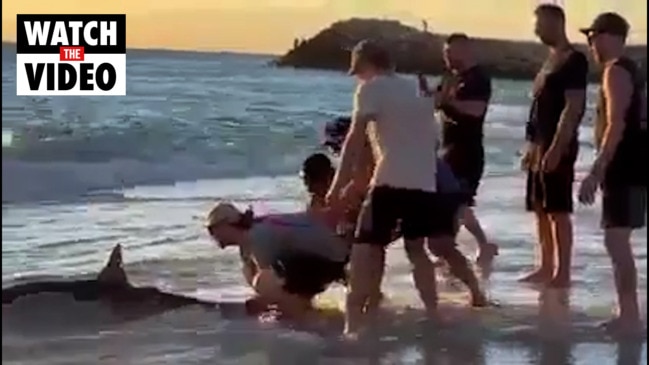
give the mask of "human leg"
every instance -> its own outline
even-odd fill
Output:
[[[543,210],[546,214],[550,223],[551,234],[551,238],[555,254],[556,269],[553,273],[549,285],[553,287],[564,288],[570,285],[571,278],[573,235],[573,225],[572,221],[573,203],[573,184],[574,180],[573,161],[565,161],[563,166],[550,173],[545,173],[542,175],[544,190],[544,201]]]
[[[432,235],[428,240],[428,246],[431,253],[447,262],[451,274],[457,278],[466,285],[471,294],[473,306],[483,306],[487,304],[487,299],[480,287],[479,282],[468,260],[465,256],[457,247],[455,241],[455,237],[457,233],[457,214],[461,203],[455,196],[449,195],[443,195],[433,223],[434,229]]]
[[[478,253],[476,258],[479,263],[490,263],[498,253],[498,246],[489,241],[473,208],[476,204],[475,198],[476,198],[484,170],[484,151],[481,149],[468,154],[461,160],[452,162],[453,171],[456,175],[460,182],[465,195],[464,203],[464,207],[460,213],[463,225],[474,237],[478,246]]]
[[[405,205],[401,225],[401,230],[404,238],[406,253],[413,268],[413,280],[428,313],[431,318],[437,318],[437,291],[435,269],[436,265],[431,259],[424,248],[425,240],[435,240],[447,231],[455,232],[455,211],[450,211],[448,202],[444,200],[441,194],[416,190],[409,190],[404,195],[402,199]],[[431,213],[436,215],[431,217]]]
[[[630,240],[633,230],[643,227],[646,223],[646,187],[629,187],[610,189],[605,187],[603,191],[602,208],[602,225],[604,229],[604,243],[612,263],[618,302],[618,313],[612,320],[606,323],[607,328],[612,331],[623,334],[633,334],[642,328],[638,299],[637,286],[637,270]]]
[[[391,241],[392,233],[396,227],[399,212],[396,206],[395,195],[393,189],[386,187],[375,187],[369,193],[361,209],[358,219],[355,242],[352,246],[348,275],[348,290],[346,300],[345,324],[344,335],[353,338],[357,337],[363,326],[365,321],[373,313],[378,305],[377,301],[371,299],[376,297],[380,291],[384,268],[385,248]]]
[[[527,210],[534,213],[537,233],[537,267],[530,273],[521,278],[520,281],[534,283],[543,283],[551,280],[555,267],[554,262],[555,248],[553,243],[552,230],[549,217],[544,210],[544,203],[545,197],[543,187],[543,182],[539,172],[533,171],[528,171],[527,181],[526,202],[526,206]]]

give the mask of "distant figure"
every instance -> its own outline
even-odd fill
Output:
[[[300,40],[298,38],[294,38],[293,45],[293,49],[297,49],[298,48],[300,44]]]
[[[602,210],[601,223],[604,230],[604,242],[613,265],[619,311],[617,316],[605,324],[608,330],[622,334],[644,334],[638,301],[637,285],[638,275],[630,241],[632,232],[645,226],[647,213],[647,128],[646,81],[635,62],[624,56],[625,42],[629,32],[629,26],[626,20],[616,13],[604,13],[596,17],[591,26],[580,31],[587,36],[593,57],[603,68],[595,125],[595,143],[599,151],[589,173],[580,186],[579,199],[582,203],[590,205],[594,203],[596,190],[602,188]]]
[[[574,48],[567,38],[565,30],[565,15],[562,9],[556,5],[546,4],[537,7],[535,11],[536,20],[535,33],[549,49],[549,54],[533,83],[533,100],[526,129],[527,148],[522,159],[522,166],[527,172],[526,209],[536,215],[538,237],[541,255],[540,267],[520,280],[528,282],[549,284],[554,287],[566,287],[570,285],[573,238],[573,227],[572,222],[574,169],[579,147],[577,131],[585,110],[588,64],[586,56]]]
[[[424,18],[422,21],[422,28],[423,32],[428,32],[428,23]]]

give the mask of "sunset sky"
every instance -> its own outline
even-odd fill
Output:
[[[109,0],[3,0],[2,5],[2,40],[14,41],[15,37],[15,15],[21,13],[127,13],[127,41],[129,47],[207,50],[225,50],[267,53],[280,53],[291,47],[294,37],[310,37],[334,21],[354,17],[382,17],[401,20],[405,23],[419,27],[422,19],[426,19],[431,30],[441,32],[463,31],[476,36],[516,39],[533,39],[531,11],[539,1],[532,0],[265,0]],[[598,12],[617,11],[628,19],[632,26],[631,43],[646,43],[647,13],[647,2],[643,0],[562,0],[567,12],[570,37],[576,41],[583,41],[576,31],[579,26],[587,25]]]

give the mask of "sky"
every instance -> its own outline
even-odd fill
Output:
[[[461,31],[473,36],[525,40],[533,40],[532,10],[538,3],[552,1],[524,0],[129,0],[3,0],[2,5],[2,41],[15,41],[16,14],[39,13],[127,13],[127,46],[133,48],[155,48],[266,53],[282,53],[292,46],[294,38],[309,38],[335,21],[352,17],[396,19],[419,28],[423,19],[429,23],[429,30],[442,33]],[[555,0],[566,9],[569,34],[574,41],[580,42],[584,39],[577,32],[577,28],[588,25],[599,12],[615,11],[626,17],[632,27],[630,43],[646,43],[647,4],[646,0]]]

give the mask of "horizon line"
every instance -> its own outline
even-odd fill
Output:
[[[177,48],[143,47],[137,47],[139,46],[131,47],[127,46],[126,50],[137,51],[164,52],[192,53],[207,54],[225,54],[242,55],[259,56],[280,57],[281,54],[266,53],[260,52],[259,53],[246,51],[232,50],[222,49],[224,50],[196,49]],[[16,46],[16,42],[12,41],[2,40],[2,45]]]
[[[248,55],[258,56],[281,57],[283,53],[271,53],[245,51],[233,49],[194,49],[179,47],[155,47],[137,46],[131,47],[127,46],[126,50],[139,51],[164,52],[179,52],[188,53],[211,54],[225,54]],[[480,40],[501,41],[515,43],[524,43],[531,44],[538,43],[530,40],[518,40],[495,38],[479,38],[475,37],[472,39]],[[2,45],[16,46],[16,41],[12,40],[2,40]],[[636,44],[627,44],[627,47],[647,47],[647,43],[638,43]],[[587,43],[576,42],[572,44],[587,46]],[[435,35],[445,35],[441,33],[435,33]],[[289,47],[284,53],[284,54],[290,51]]]

